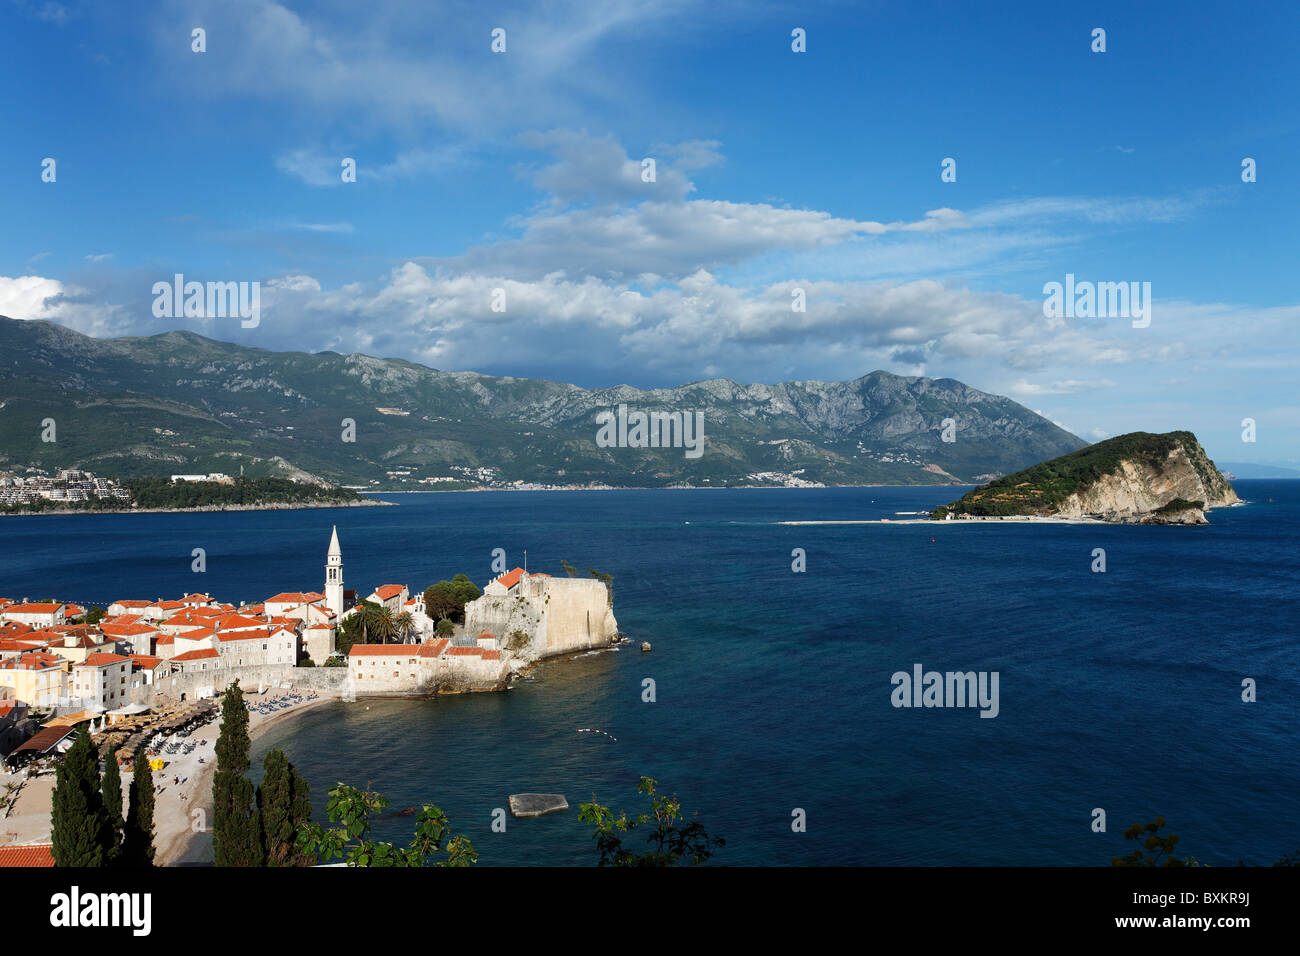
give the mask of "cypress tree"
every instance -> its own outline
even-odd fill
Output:
[[[237,679],[228,688],[223,698],[221,727],[216,746],[216,767],[213,780],[214,821],[213,826],[214,863],[218,866],[260,866],[263,861],[259,820],[254,804],[255,794],[251,782],[244,776],[250,765],[247,709]]]
[[[289,866],[306,865],[311,859],[296,846],[297,827],[310,818],[309,787],[280,749],[272,749],[264,760],[264,775],[262,784],[258,787],[257,796],[265,850],[266,866]]]
[[[136,756],[130,791],[130,804],[126,819],[122,853],[122,865],[133,867],[152,867],[155,853],[153,842],[153,832],[155,793],[147,755],[141,747]]]
[[[118,749],[114,747],[107,756],[101,784],[101,790],[110,827],[110,843],[105,858],[105,863],[116,863],[119,856],[123,832],[121,776],[116,754]]]
[[[112,837],[112,827],[101,791],[98,757],[87,729],[83,728],[58,767],[51,812],[53,855],[59,867],[99,867],[105,864]]]

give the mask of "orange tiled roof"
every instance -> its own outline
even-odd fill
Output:
[[[100,667],[128,661],[131,659],[121,655],[107,653],[90,654],[86,659],[84,663],[76,666],[91,666]]]
[[[170,660],[182,662],[210,658],[217,658],[218,652],[214,649],[198,649],[175,656]]]
[[[526,572],[520,566],[502,575],[495,580],[507,589],[513,588],[515,585]]]
[[[349,650],[349,657],[356,656],[408,656],[415,651],[410,645],[388,644],[353,644]]]
[[[400,595],[404,589],[403,585],[390,584],[377,587],[374,593],[382,600],[387,600],[393,597]]]
[[[310,603],[323,599],[323,595],[315,592],[282,592],[266,599],[263,603],[291,603],[295,604]]]
[[[16,845],[0,847],[0,867],[24,867],[28,868],[43,867],[55,867],[55,862],[52,852],[52,844],[48,843]]]
[[[24,670],[30,670],[47,669],[53,667],[61,667],[64,662],[62,658],[55,655],[40,651],[33,651],[5,661],[0,663],[0,667],[7,669]]]
[[[450,639],[442,638],[430,642],[426,642],[420,645],[419,652],[419,657],[426,657],[435,658],[441,655],[450,643]]]
[[[5,613],[36,613],[45,614],[52,613],[65,606],[60,603],[29,603],[27,604],[16,604],[10,605],[4,608]]]
[[[486,653],[483,649],[477,646],[471,647],[457,646],[446,649],[446,656],[480,656]]]

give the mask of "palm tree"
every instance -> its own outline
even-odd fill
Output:
[[[394,632],[398,639],[398,643],[407,643],[414,633],[415,627],[412,614],[408,611],[403,611],[394,619],[393,624]]]
[[[378,643],[385,644],[393,637],[396,631],[396,625],[391,610],[385,606],[378,606],[370,612],[368,624],[370,632],[378,639]]]

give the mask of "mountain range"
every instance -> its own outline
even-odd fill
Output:
[[[543,380],[440,371],[401,359],[337,353],[278,352],[217,341],[183,330],[144,337],[94,338],[50,322],[0,318],[0,470],[81,467],[110,477],[217,472],[408,488],[422,478],[456,479],[430,487],[501,486],[516,483],[636,487],[798,484],[804,482],[842,485],[977,483],[1083,447],[1088,443],[1019,404],[950,379],[909,378],[878,370],[848,382],[791,381],[772,385],[713,379],[644,391],[624,385],[592,389]],[[679,448],[599,447],[597,415],[623,405],[632,410],[699,413],[706,441],[703,456],[690,458]]]

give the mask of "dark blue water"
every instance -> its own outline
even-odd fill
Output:
[[[1300,561],[1300,481],[1240,481],[1247,507],[1214,511],[1208,529],[1101,526],[781,526],[780,520],[877,518],[950,501],[952,490],[911,488],[393,495],[401,507],[257,513],[11,518],[0,519],[0,595],[95,602],[205,590],[231,602],[320,587],[330,524],[338,522],[348,588],[403,581],[415,589],[462,570],[481,584],[490,577],[491,549],[506,548],[512,566],[527,548],[529,568],[558,572],[560,559],[614,574],[616,615],[626,635],[655,645],[650,655],[632,647],[547,665],[528,683],[503,694],[329,705],[273,729],[255,745],[254,758],[279,745],[310,779],[318,809],[335,780],[376,787],[399,809],[435,801],[478,846],[483,864],[591,864],[596,853],[575,811],[490,829],[491,815],[515,791],[551,791],[639,811],[638,776],[655,776],[729,844],[717,860],[737,864],[1105,864],[1128,849],[1119,834],[1127,825],[1164,815],[1184,851],[1207,863],[1271,862],[1300,845],[1300,768],[1295,760],[1300,684],[1296,631]],[[1000,672],[1000,716],[982,720],[974,709],[894,709],[889,676],[920,662],[926,669]],[[379,835],[404,841],[409,818],[382,822]],[[189,571],[194,547],[207,549],[207,573]],[[1108,573],[1091,573],[1093,548],[1106,549]],[[1091,811],[1107,811],[1109,833],[1091,832]],[[1257,680],[1259,702],[1242,703],[1241,681]],[[807,573],[791,572],[791,549],[807,551]],[[807,833],[791,832],[792,809],[807,811]],[[657,702],[642,702],[642,679],[656,681]],[[619,740],[574,732],[582,726],[604,729]]]

